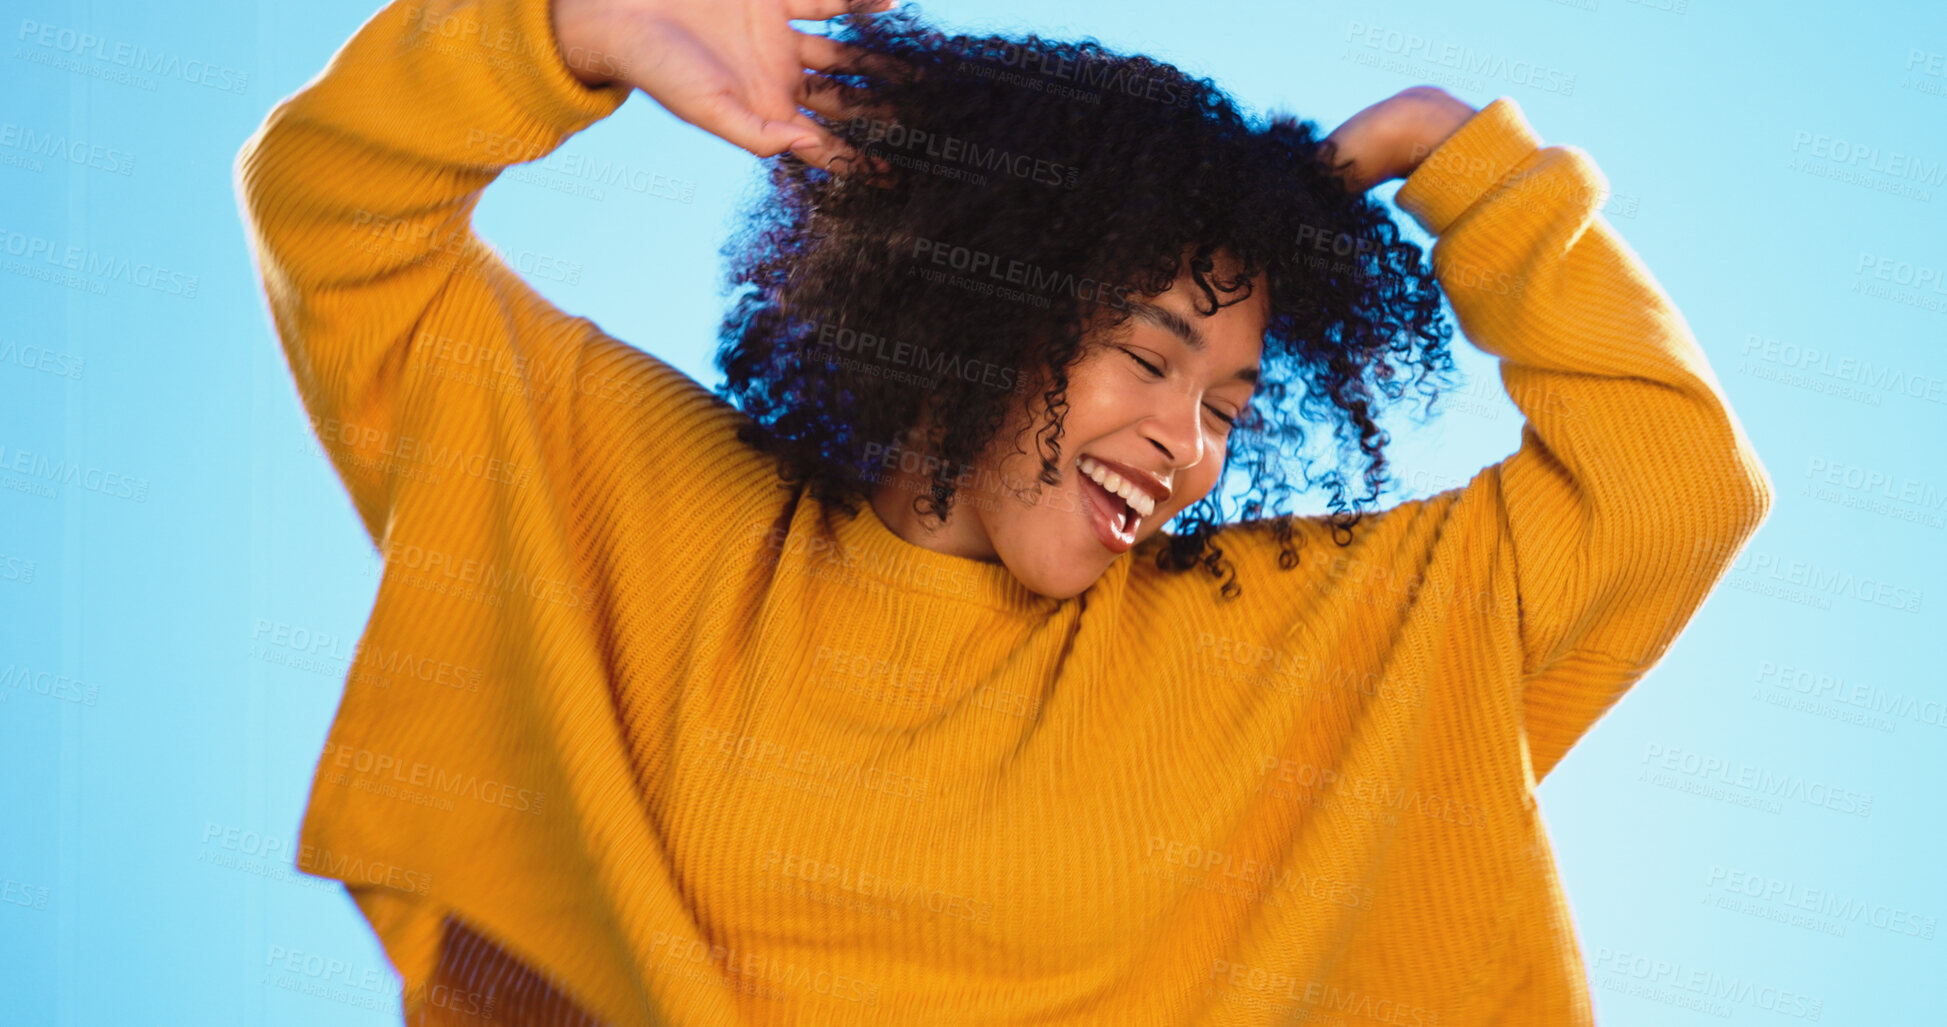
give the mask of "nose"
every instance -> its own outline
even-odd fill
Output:
[[[1143,435],[1179,470],[1195,466],[1202,460],[1204,451],[1204,434],[1200,422],[1201,398],[1191,394],[1186,400],[1182,397],[1174,397],[1165,410],[1154,413],[1143,422]]]

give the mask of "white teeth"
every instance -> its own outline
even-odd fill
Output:
[[[1147,517],[1155,510],[1155,500],[1133,483],[1127,481],[1092,458],[1084,456],[1078,462],[1078,469],[1106,490],[1123,497],[1140,516]]]

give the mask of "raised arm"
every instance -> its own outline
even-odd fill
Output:
[[[1501,98],[1482,110],[1430,154],[1399,190],[1395,201],[1438,238],[1431,259],[1467,339],[1500,359],[1503,385],[1526,417],[1519,449],[1475,480],[1498,500],[1502,543],[1510,548],[1517,582],[1525,731],[1537,781],[1657,661],[1767,515],[1775,491],[1691,332],[1671,300],[1597,210],[1608,185],[1586,152],[1567,146],[1544,147],[1511,99]]]
[[[630,91],[622,84],[591,88],[570,75],[551,31],[547,0],[399,0],[369,19],[309,84],[277,105],[237,155],[234,174],[269,306],[306,410],[374,540],[380,541],[396,483],[424,469],[399,462],[407,431],[399,406],[420,375],[407,373],[409,352],[423,348],[421,370],[444,379],[486,372],[534,398],[538,418],[573,389],[525,387],[524,377],[571,375],[582,330],[524,283],[471,229],[471,214],[483,190],[505,166],[546,155],[577,131],[618,109]],[[514,322],[529,322],[539,330],[515,333]]]
[[[483,190],[506,166],[543,157],[641,89],[679,117],[763,157],[789,149],[810,162],[847,153],[834,136],[798,110],[800,101],[839,115],[834,97],[800,95],[806,68],[831,66],[844,54],[836,43],[789,28],[788,19],[825,19],[847,11],[843,0],[795,0],[785,5],[741,0],[395,0],[367,21],[309,84],[277,105],[235,158],[235,180],[270,309],[307,412],[374,541],[381,542],[402,483],[429,478],[442,462],[514,485],[550,468],[531,466],[570,449],[567,405],[594,396],[645,408],[675,431],[706,415],[725,425],[721,401],[682,373],[552,306],[474,234],[470,218]],[[521,433],[533,444],[508,444]]]

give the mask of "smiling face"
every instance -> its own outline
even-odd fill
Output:
[[[1187,268],[1169,290],[1129,300],[1132,317],[1113,332],[1096,333],[1085,341],[1083,355],[1069,369],[1059,482],[1052,486],[1039,481],[1040,455],[1028,451],[1038,434],[1021,428],[1051,423],[1038,383],[1026,391],[1033,410],[1018,406],[958,489],[946,523],[914,512],[911,500],[929,487],[925,476],[903,471],[875,491],[870,501],[881,520],[900,538],[932,550],[1005,565],[1027,588],[1048,598],[1069,599],[1090,587],[1117,557],[1156,534],[1173,516],[1204,498],[1220,478],[1229,434],[1254,393],[1269,307],[1268,288],[1260,276],[1247,300],[1218,291],[1223,307],[1205,317],[1195,308],[1206,301]],[[1136,497],[1137,505],[1151,508],[1138,518],[1111,489]],[[1227,280],[1234,268],[1219,260],[1216,280]]]

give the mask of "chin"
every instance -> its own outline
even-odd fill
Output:
[[[1059,601],[1074,598],[1091,588],[1123,554],[1110,554],[1095,538],[1092,527],[1077,523],[1071,514],[1052,510],[1045,515],[997,526],[993,535],[1000,560],[1023,586],[1038,595]],[[1136,547],[1156,531],[1145,525],[1138,531]]]
[[[1083,580],[1074,582],[1067,587],[1043,593],[1053,599],[1062,600],[1073,599],[1089,589],[1102,576],[1098,574]]]
[[[1023,579],[1022,583],[1035,593],[1049,599],[1063,601],[1074,598],[1087,590],[1100,576],[1083,581],[1063,582],[1057,585],[1049,585]]]
[[[1068,554],[1063,564],[1053,568],[1027,566],[1017,569],[1009,565],[1017,580],[1031,591],[1050,599],[1065,600],[1078,596],[1098,581],[1106,570],[1106,564],[1096,561],[1092,563],[1074,554]]]

